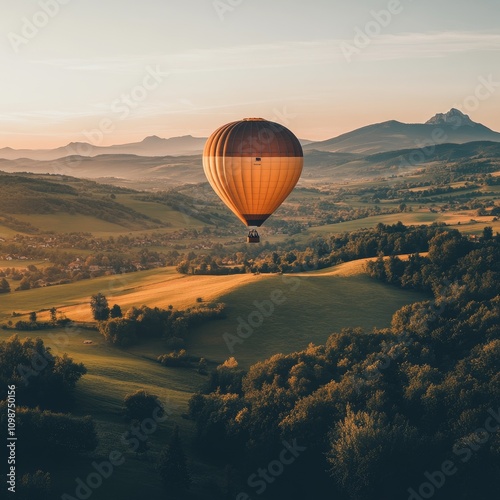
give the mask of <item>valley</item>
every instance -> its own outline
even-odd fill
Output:
[[[458,239],[469,253],[476,247],[485,251],[500,231],[500,143],[481,140],[464,144],[441,144],[429,149],[384,150],[388,138],[382,134],[374,142],[378,146],[358,151],[351,143],[357,135],[305,146],[305,168],[299,185],[260,231],[262,243],[254,246],[245,245],[245,231],[205,182],[200,155],[138,156],[129,152],[95,150],[95,156],[0,159],[0,181],[4,195],[0,199],[0,340],[7,342],[15,334],[19,339],[40,338],[55,356],[66,353],[88,371],[75,388],[70,411],[76,418],[92,415],[99,444],[89,456],[78,456],[50,472],[59,492],[75,492],[75,477],[90,473],[90,459],[104,460],[112,450],[119,449],[126,459],[110,478],[91,494],[96,500],[117,496],[155,500],[165,497],[156,464],[164,442],[179,428],[193,480],[189,498],[217,498],[241,483],[237,475],[228,482],[225,471],[227,460],[222,450],[220,457],[209,460],[199,440],[204,425],[212,425],[203,414],[196,414],[194,402],[229,405],[221,415],[212,410],[225,426],[232,397],[246,405],[243,389],[224,395],[225,383],[241,384],[241,376],[253,381],[259,370],[281,370],[280,363],[294,363],[291,373],[304,373],[301,383],[291,375],[287,383],[287,398],[303,394],[305,405],[311,396],[308,392],[316,376],[324,382],[334,370],[350,370],[350,359],[380,341],[383,357],[405,314],[423,304],[424,315],[434,308],[435,294],[443,292],[426,270],[419,270],[421,259],[439,263],[436,247],[443,238]],[[148,440],[148,454],[135,453],[123,438],[131,426],[123,417],[124,397],[141,389],[159,397],[168,417],[158,425]],[[113,345],[103,337],[104,326],[108,321],[124,327],[141,323],[149,315],[195,315],[224,303],[223,315],[191,325],[187,322],[160,328],[151,318],[151,335],[139,336],[128,345]],[[120,317],[97,321],[90,306],[91,297],[102,294],[113,309],[119,305]],[[337,341],[349,346],[343,359],[325,372],[321,353]],[[280,424],[284,429],[301,423],[300,397]],[[352,402],[356,399],[347,378],[337,379]],[[366,368],[353,364],[353,374],[363,379]],[[393,354],[394,365],[409,354]],[[159,355],[175,361],[159,363]],[[416,266],[410,275],[402,267]],[[433,325],[432,315],[423,325]]]

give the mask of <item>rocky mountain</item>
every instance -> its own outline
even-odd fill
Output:
[[[419,148],[439,144],[452,143],[461,144],[476,141],[491,141],[500,142],[500,134],[479,123],[472,121],[469,116],[454,108],[446,113],[439,113],[423,124],[408,124],[393,120],[366,126],[331,139],[306,145],[305,150],[315,150],[331,152],[340,152],[364,154],[371,154],[404,149]]]

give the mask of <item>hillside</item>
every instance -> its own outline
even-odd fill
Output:
[[[290,297],[234,354],[243,368],[276,352],[289,352],[306,347],[309,342],[322,343],[335,328],[356,324],[369,328],[374,325],[387,326],[394,311],[401,306],[423,298],[422,294],[403,292],[360,275],[364,261],[338,266],[336,276],[318,274],[288,278],[301,280],[295,291],[278,276],[180,277],[172,268],[129,274],[117,283],[116,277],[103,277],[88,282],[23,292],[19,295],[9,294],[0,304],[0,319],[7,322],[13,307],[20,310],[19,296],[23,298],[23,312],[32,309],[39,310],[54,305],[71,318],[90,319],[89,295],[100,290],[125,309],[131,305],[165,306],[170,301],[178,307],[194,306],[200,294],[207,300],[223,300],[229,305],[228,318],[196,328],[187,343],[190,354],[207,356],[211,361],[222,362],[232,355],[222,338],[222,332],[234,332],[239,314],[247,315],[253,299],[267,297],[272,290],[281,289]],[[154,458],[145,459],[133,453],[119,441],[129,427],[123,416],[123,398],[141,388],[156,394],[169,410],[169,419],[160,426],[150,444],[149,457],[156,457],[175,424],[179,426],[196,482],[194,490],[198,498],[206,498],[202,481],[223,478],[218,466],[206,463],[194,449],[195,424],[184,418],[191,397],[208,379],[189,368],[171,368],[160,365],[155,358],[166,350],[164,341],[152,340],[128,349],[118,349],[107,344],[97,331],[79,328],[68,330],[49,330],[36,332],[55,353],[65,352],[74,359],[83,362],[88,371],[79,383],[75,394],[76,404],[71,412],[76,416],[92,415],[97,425],[100,442],[97,454],[108,457],[110,449],[124,452],[127,460],[93,495],[97,500],[115,497],[119,492],[122,498],[137,498],[143,495],[152,500],[164,498],[159,478],[152,465]],[[65,491],[73,491],[75,474],[88,468],[89,460],[84,458],[81,463],[68,463],[54,471],[53,482]],[[311,328],[311,318],[320,309],[326,314],[320,323]],[[296,316],[298,304],[307,314]],[[360,305],[349,310],[346,306],[353,301]],[[33,336],[33,332],[19,332],[21,337]],[[39,312],[39,318],[44,319],[48,312]],[[143,480],[137,481],[136,474],[141,474]]]
[[[178,274],[173,267],[139,272],[118,277],[108,276],[66,285],[9,294],[2,298],[0,321],[6,321],[13,310],[25,316],[32,310],[47,310],[53,306],[70,318],[79,321],[92,320],[88,302],[90,295],[101,290],[112,304],[118,303],[125,311],[131,307],[146,304],[150,307],[167,308],[170,304],[180,309],[194,306],[199,296],[206,302],[224,302],[228,306],[226,319],[207,324],[196,329],[188,339],[188,348],[193,354],[221,362],[232,354],[245,366],[278,352],[289,352],[305,348],[309,342],[321,343],[335,330],[350,326],[360,326],[367,329],[388,326],[393,313],[402,306],[424,298],[423,294],[410,291],[400,291],[370,279],[364,273],[364,259],[319,272],[286,276],[249,274],[230,276],[186,276]],[[236,335],[240,317],[245,318],[256,309],[254,301],[266,300],[274,290],[280,290],[287,299],[261,326],[244,343],[236,345],[232,353],[223,337],[224,333]],[[135,348],[140,353],[150,352],[146,346]],[[48,320],[48,312],[40,312],[38,318]],[[153,343],[152,349],[161,347]],[[295,314],[300,309],[302,314]]]
[[[198,225],[202,222],[217,221],[217,217],[199,213],[192,204],[192,200],[177,194],[164,197],[162,206],[155,200],[141,200],[142,193],[131,189],[127,189],[62,175],[12,174],[0,172],[0,182],[3,188],[0,200],[0,224],[16,231],[34,233],[39,230],[71,232],[76,231],[110,231],[141,230]]]
[[[168,186],[206,181],[202,168],[200,155],[188,156],[157,156],[139,156],[131,154],[105,154],[93,157],[83,156],[71,156],[50,160],[35,160],[26,158],[14,160],[0,159],[0,170],[8,172],[29,172],[47,174],[60,174],[84,178],[104,180],[111,178],[117,183],[125,181],[125,185],[132,187],[146,180],[157,188],[164,188]]]

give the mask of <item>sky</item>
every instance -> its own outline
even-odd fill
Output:
[[[248,117],[261,117],[284,124],[302,139],[324,140],[369,124],[393,119],[409,123],[422,123],[435,114],[455,107],[487,126],[500,132],[500,0],[243,0],[0,0],[0,148],[52,148],[79,140],[101,146],[139,141],[148,136],[172,137],[186,135],[204,137],[224,123]]]

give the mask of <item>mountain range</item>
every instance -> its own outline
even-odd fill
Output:
[[[314,141],[300,140],[305,151],[318,151],[334,153],[345,153],[365,155],[397,150],[424,147],[430,145],[449,143],[461,144],[476,141],[489,141],[500,142],[500,134],[479,123],[472,121],[469,116],[453,108],[446,113],[438,113],[425,123],[409,124],[393,120],[366,126],[324,141]],[[140,142],[109,146],[97,146],[84,142],[74,142],[59,148],[42,150],[14,149],[8,147],[0,149],[0,159],[15,160],[23,158],[45,161],[72,156],[95,157],[99,155],[132,155],[154,157],[198,155],[202,153],[206,138],[188,135],[166,139],[151,135]]]
[[[448,113],[438,114],[423,124],[406,124],[394,121],[371,125],[326,141],[308,143],[303,140],[304,158],[304,170],[299,181],[301,185],[322,185],[347,181],[404,174],[428,164],[450,165],[473,162],[500,165],[500,134],[472,120],[457,110],[452,109]],[[62,174],[80,178],[94,179],[103,182],[136,189],[164,190],[174,186],[207,182],[203,171],[201,154],[205,139],[188,136],[167,139],[151,136],[140,142],[107,147],[92,146],[86,143],[73,143],[61,148],[37,151],[4,149],[0,151],[0,171]]]
[[[125,154],[151,157],[156,156],[181,155],[200,154],[202,151],[207,138],[199,138],[189,135],[165,139],[157,136],[149,136],[140,142],[108,146],[96,146],[86,142],[73,142],[65,146],[53,149],[37,150],[22,149],[18,150],[7,147],[0,150],[0,158],[15,160],[22,158],[44,161],[54,160],[70,156],[82,156],[93,157],[105,154],[112,155]]]
[[[364,154],[369,154],[413,148],[420,148],[432,145],[450,143],[461,144],[476,141],[489,141],[500,142],[500,134],[479,123],[472,121],[469,116],[456,109],[452,108],[449,112],[437,114],[423,124],[408,124],[393,120],[366,126],[331,139],[306,145],[305,150],[315,150],[333,152],[340,152]]]

